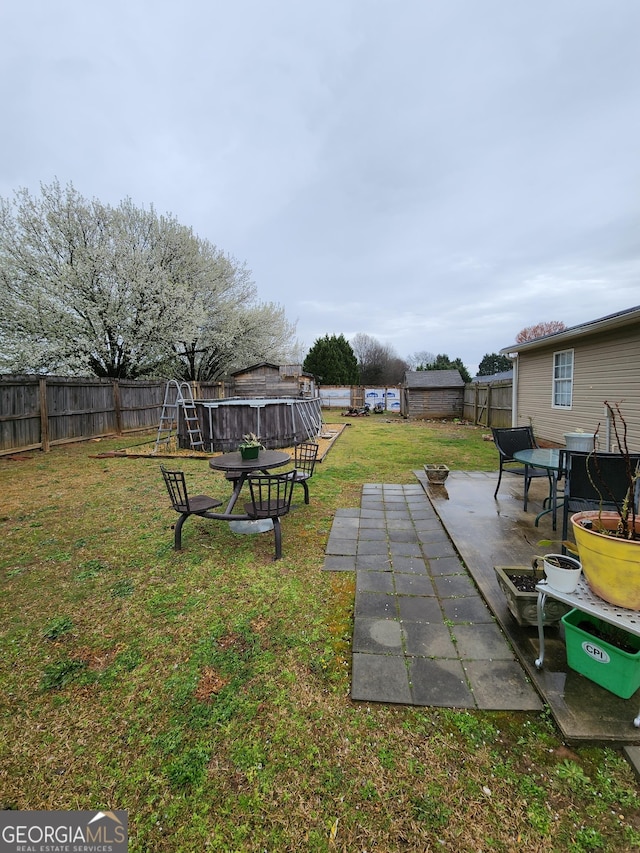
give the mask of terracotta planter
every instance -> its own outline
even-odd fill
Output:
[[[449,469],[445,464],[425,464],[424,467],[429,482],[434,483],[444,483],[448,477]]]
[[[520,626],[537,625],[537,603],[538,593],[534,591],[522,591],[513,583],[512,576],[524,576],[540,582],[544,578],[543,573],[524,566],[516,566],[504,567],[496,566],[494,568],[498,582],[506,598],[509,610]],[[546,598],[543,625],[553,625],[558,623],[562,616],[571,611],[570,607],[554,599]]]
[[[570,517],[584,575],[592,591],[598,596],[611,604],[634,610],[640,610],[640,539],[634,541],[619,538],[598,532],[596,527],[600,526],[607,530],[615,530],[619,519],[618,513],[612,512],[600,512],[596,510],[577,513]],[[588,529],[581,525],[583,521],[591,522],[594,529]],[[640,519],[636,519],[636,529],[640,534]]]

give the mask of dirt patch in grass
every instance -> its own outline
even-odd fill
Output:
[[[200,701],[210,701],[225,687],[230,683],[230,678],[221,676],[216,670],[211,667],[205,667],[202,672],[194,696]]]

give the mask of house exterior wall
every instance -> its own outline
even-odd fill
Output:
[[[532,425],[536,438],[559,445],[564,445],[564,433],[577,431],[594,432],[600,423],[600,450],[616,449],[605,446],[606,428],[604,401],[619,403],[628,428],[627,441],[631,452],[640,452],[640,325],[554,343],[548,347],[520,353],[518,357],[517,401],[517,425]],[[570,408],[554,408],[552,402],[554,353],[573,350],[573,383],[572,404]]]

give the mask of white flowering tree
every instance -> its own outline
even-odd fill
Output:
[[[72,185],[63,188],[56,182],[41,186],[41,196],[34,199],[26,189],[17,191],[12,200],[0,199],[0,282],[4,295],[0,323],[0,372],[91,373],[103,377],[132,378],[151,376],[178,376],[189,379],[215,379],[229,370],[253,360],[265,360],[286,349],[293,329],[277,306],[259,304],[249,271],[170,216],[159,216],[151,209],[137,209],[128,198],[115,207],[82,198]]]

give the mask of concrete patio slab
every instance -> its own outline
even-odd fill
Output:
[[[557,627],[545,628],[545,666],[539,672],[534,664],[538,651],[537,628],[519,626],[509,611],[493,570],[496,565],[529,565],[533,556],[560,549],[560,534],[552,529],[550,515],[542,516],[538,528],[533,523],[546,495],[545,484],[533,481],[529,498],[529,512],[524,513],[521,479],[504,477],[497,500],[493,496],[498,474],[483,472],[451,472],[445,486],[431,487],[423,471],[415,471],[416,485],[368,484],[363,487],[362,508],[337,512],[331,552],[325,556],[324,571],[356,571],[352,699],[362,701],[504,710],[540,710],[546,702],[567,743],[607,743],[622,747],[640,778],[640,731],[632,724],[640,706],[640,690],[629,700],[620,699],[567,667],[564,642]]]
[[[535,666],[539,645],[536,627],[520,627],[509,611],[493,570],[496,565],[529,565],[533,556],[557,551],[561,548],[560,531],[553,531],[550,515],[542,516],[537,527],[533,523],[546,495],[546,483],[534,481],[530,491],[528,513],[523,512],[522,478],[504,477],[497,498],[493,497],[497,479],[497,473],[473,472],[451,472],[444,487],[431,488],[423,471],[415,472],[456,549],[536,689],[548,704],[552,715],[567,742],[609,743],[620,746],[640,747],[640,731],[632,724],[640,706],[640,690],[629,700],[621,699],[570,669],[567,664],[565,648],[559,627],[546,627],[545,632],[545,665],[539,672]]]
[[[504,710],[540,710],[542,703],[453,546],[421,484],[407,485],[368,484],[363,487],[361,514],[337,515],[329,538],[324,569],[341,571],[352,565],[356,571],[352,671],[352,699],[362,701],[471,708],[500,707]],[[494,696],[489,675],[491,662],[497,665]],[[468,637],[467,629],[479,632],[475,645]],[[487,663],[486,670],[478,670],[478,662]]]

